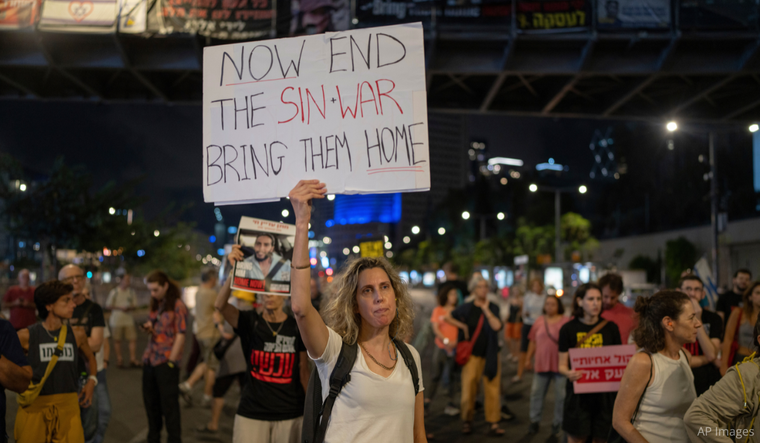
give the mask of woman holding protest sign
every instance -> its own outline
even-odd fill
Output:
[[[696,397],[693,376],[690,366],[691,356],[683,347],[686,343],[694,343],[697,339],[697,334],[702,325],[697,311],[701,310],[697,301],[678,291],[661,291],[650,297],[640,297],[636,299],[635,311],[639,317],[639,326],[633,332],[635,343],[643,349],[631,358],[623,375],[613,414],[613,427],[625,441],[633,443],[645,443],[690,442],[682,419]]]
[[[311,303],[308,233],[312,199],[324,197],[327,191],[325,185],[317,180],[302,180],[289,194],[296,218],[296,232],[291,279],[292,287],[291,304],[309,355],[316,363],[316,372],[312,374],[307,400],[302,441],[317,443],[324,441],[389,441],[407,443],[427,442],[424,424],[424,404],[420,357],[417,350],[395,337],[405,337],[411,331],[414,313],[411,297],[397,273],[385,259],[365,257],[349,262],[342,271],[336,295],[322,311],[325,322]]]
[[[569,443],[584,443],[590,435],[595,443],[605,442],[610,431],[615,393],[591,393],[575,394],[572,382],[582,379],[584,371],[570,369],[569,350],[573,348],[592,348],[622,344],[618,327],[613,323],[601,318],[602,304],[601,288],[595,282],[578,286],[573,299],[573,319],[560,328],[558,344],[559,352],[559,372],[568,379],[562,424],[562,429],[566,432]]]
[[[230,283],[225,283],[217,296],[215,307],[239,336],[246,362],[248,375],[235,418],[233,430],[233,443],[239,443],[252,441],[266,443],[297,443],[300,439],[304,406],[305,390],[308,384],[308,362],[301,334],[294,318],[283,310],[286,297],[270,294],[259,294],[263,309],[242,311],[228,302],[231,294]],[[245,257],[240,245],[235,244],[227,258],[233,266],[237,262],[243,261]]]

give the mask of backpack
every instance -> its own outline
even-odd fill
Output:
[[[303,419],[302,438],[302,443],[323,443],[326,435],[327,427],[335,400],[342,389],[350,380],[350,373],[356,360],[358,349],[358,344],[349,345],[343,342],[336,364],[330,376],[330,390],[326,400],[322,403],[322,387],[320,378],[316,367],[312,370],[305,398],[305,407]],[[403,341],[392,339],[411,374],[416,397],[419,390],[419,376],[416,363],[410,350]]]

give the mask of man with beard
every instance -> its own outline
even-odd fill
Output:
[[[266,280],[265,290],[270,291],[269,287],[272,281],[290,283],[291,266],[290,262],[274,252],[275,239],[274,235],[266,233],[261,233],[256,238],[252,253],[236,266],[239,273],[242,269],[245,273],[244,278],[256,280]],[[250,248],[242,248],[246,256],[250,252]]]
[[[752,278],[751,270],[746,269],[739,269],[734,273],[732,290],[721,295],[718,301],[716,308],[717,313],[725,323],[731,315],[731,312],[734,307],[742,307],[743,294],[746,290]]]

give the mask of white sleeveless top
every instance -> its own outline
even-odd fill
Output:
[[[674,360],[659,353],[652,354],[653,374],[653,381],[644,394],[639,411],[633,425],[649,443],[689,442],[682,419],[696,397],[693,375],[684,351],[681,351],[679,360]]]

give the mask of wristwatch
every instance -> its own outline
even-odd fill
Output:
[[[91,374],[88,378],[89,380],[93,380],[94,382],[94,386],[96,386],[98,385],[98,381],[96,376],[92,375]]]

